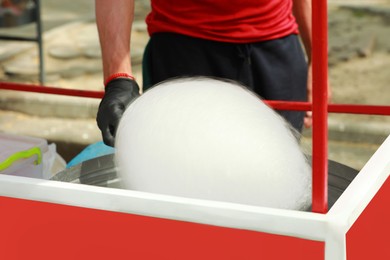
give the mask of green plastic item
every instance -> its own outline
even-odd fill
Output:
[[[35,155],[37,155],[37,160],[34,161],[34,164],[37,165],[41,164],[42,160],[42,156],[41,149],[38,147],[33,147],[33,148],[15,153],[7,158],[7,159],[0,163],[0,171],[2,171],[8,168],[16,161],[23,159],[29,158]]]

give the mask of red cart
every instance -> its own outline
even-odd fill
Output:
[[[390,259],[390,251],[387,240],[390,229],[390,179],[390,136],[380,147],[328,212],[327,202],[327,178],[328,174],[327,141],[327,112],[335,112],[390,115],[390,106],[327,105],[327,11],[326,1],[313,0],[313,39],[315,47],[313,51],[314,104],[276,101],[268,102],[273,108],[280,109],[313,110],[313,212],[294,211],[201,200],[125,190],[4,175],[0,175],[0,259],[213,259],[324,259],[328,260],[357,259]],[[62,89],[2,82],[0,88],[16,90],[101,98],[101,92]]]

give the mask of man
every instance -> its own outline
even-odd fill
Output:
[[[242,83],[265,99],[280,100],[311,101],[311,0],[239,0],[235,1],[217,0],[151,0],[152,10],[146,20],[151,38],[144,55],[148,82],[144,88],[170,78],[181,76],[208,76],[231,79]],[[115,134],[120,118],[126,107],[139,93],[139,88],[132,74],[130,55],[131,27],[134,14],[134,0],[118,0],[114,1],[96,0],[96,18],[102,51],[103,67],[106,92],[99,107],[97,118],[98,125],[102,132],[104,143],[114,146]],[[307,128],[311,125],[310,113],[287,111],[279,112],[300,132],[304,123]],[[309,59],[307,64],[297,36],[300,32]]]

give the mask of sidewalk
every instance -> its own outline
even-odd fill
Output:
[[[94,17],[93,1],[61,2],[53,0],[42,1],[42,8],[44,31],[45,69],[47,81],[45,85],[66,88],[97,90],[103,90],[100,49]],[[101,139],[95,120],[99,100],[91,99],[0,90],[0,131],[42,137],[56,143],[60,154],[68,161],[72,158],[84,147]],[[329,74],[333,89],[333,103],[344,103],[389,105],[390,93],[388,88],[389,76],[376,85],[370,79],[386,75],[390,64],[390,53],[385,49],[387,43],[390,52],[390,41],[380,38],[378,42],[381,50],[362,59],[356,57],[356,52],[351,52],[351,47],[342,50],[345,46],[351,46],[352,37],[343,42],[332,40],[345,38],[352,29],[343,27],[342,36],[332,36],[339,33],[331,28],[330,41],[331,57],[336,57],[336,63],[330,67]],[[390,117],[329,114],[330,158],[357,168],[362,166],[390,132]],[[0,73],[0,80],[30,83],[38,83],[38,63],[36,46],[32,43],[0,42],[0,63],[3,69]],[[132,56],[134,73],[139,82],[142,82],[141,65],[143,50],[148,38],[144,21],[144,17],[149,7],[147,0],[136,1],[137,13],[133,28]],[[0,33],[19,33],[23,31],[31,31],[32,27],[27,26],[24,28],[0,29]],[[350,17],[329,17],[330,22],[347,25]],[[304,131],[304,143],[309,145],[311,140],[311,131]],[[369,20],[360,20],[363,27],[372,30]],[[336,56],[336,50],[341,49],[344,56]],[[380,35],[384,34],[386,29],[381,28]],[[359,35],[364,35],[365,31],[360,31]],[[360,69],[361,73],[355,74]]]

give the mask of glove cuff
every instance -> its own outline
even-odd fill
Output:
[[[104,81],[104,86],[108,86],[106,85],[111,82],[113,80],[119,78],[128,78],[135,81],[135,77],[127,73],[115,73],[111,75],[106,79],[105,83]]]

